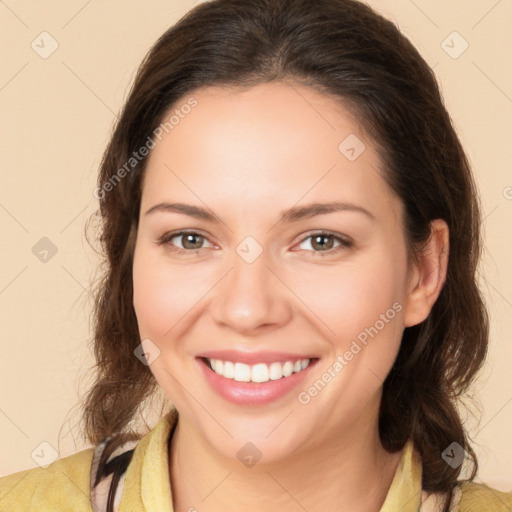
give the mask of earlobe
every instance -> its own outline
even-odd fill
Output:
[[[418,263],[414,267],[405,305],[404,326],[407,327],[419,324],[427,318],[445,283],[447,272],[449,256],[449,229],[445,221],[441,219],[436,219],[431,222],[431,235],[426,245],[418,256]]]

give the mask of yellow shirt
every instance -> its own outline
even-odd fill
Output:
[[[41,512],[92,512],[90,477],[93,461],[94,449],[90,448],[54,462],[46,468],[35,468],[19,472],[0,478],[0,512],[36,511]],[[155,427],[138,442],[132,443],[135,449],[130,463],[123,477],[117,502],[119,512],[173,512],[172,497],[168,472],[168,459],[167,444],[176,416],[170,412],[161,419]],[[435,495],[428,497],[421,489],[421,461],[410,440],[406,446],[384,503],[379,512],[412,512],[436,510]],[[482,484],[464,482],[462,486],[459,512],[512,512],[512,493],[499,492]],[[93,496],[93,502],[104,503],[93,512],[99,512],[106,502],[99,490]]]

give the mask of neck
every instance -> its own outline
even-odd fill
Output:
[[[265,465],[258,463],[251,467],[244,467],[238,459],[228,459],[218,454],[211,445],[206,446],[198,431],[180,417],[170,444],[169,467],[174,511],[231,512],[242,510],[246,512],[261,512],[262,505],[272,503],[272,509],[284,512],[295,512],[299,510],[316,511],[349,510],[353,512],[378,512],[383,504],[401,457],[402,451],[391,454],[385,451],[380,442],[376,421],[365,426],[358,424],[349,432],[326,439],[312,450],[296,452],[285,459]]]

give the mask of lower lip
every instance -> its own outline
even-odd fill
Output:
[[[286,377],[276,380],[270,380],[264,383],[240,382],[226,378],[218,374],[210,368],[209,364],[202,359],[198,358],[196,360],[199,365],[200,369],[211,386],[217,393],[227,400],[239,405],[249,405],[253,406],[266,404],[276,400],[291,392],[304,378],[306,374],[316,363],[317,359],[311,361],[307,368]]]

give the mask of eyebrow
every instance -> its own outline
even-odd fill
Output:
[[[374,214],[362,207],[351,203],[336,201],[327,203],[313,203],[305,206],[295,207],[280,212],[280,217],[279,222],[289,223],[312,217],[319,215],[343,211],[358,212],[363,214],[373,221],[377,221]],[[180,203],[175,203],[163,202],[153,206],[146,211],[145,215],[157,212],[176,213],[180,213],[195,218],[215,223],[219,222],[218,217],[208,210],[201,207]]]

